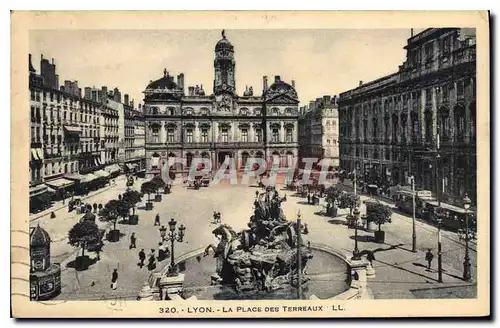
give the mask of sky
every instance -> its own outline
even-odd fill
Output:
[[[337,95],[358,86],[360,80],[368,82],[396,71],[406,58],[404,48],[410,35],[409,29],[379,29],[347,30],[339,29],[317,30],[292,29],[282,30],[257,29],[249,30],[226,30],[226,37],[234,45],[236,65],[236,88],[239,95],[243,94],[246,86],[253,86],[254,95],[260,95],[262,90],[262,78],[265,74],[271,83],[276,75],[280,75],[281,79],[289,83],[294,80],[301,105],[324,95]],[[35,69],[39,72],[41,54],[50,61],[54,57],[60,85],[66,80],[78,81],[80,87],[118,87],[122,94],[129,94],[137,105],[143,98],[142,92],[150,81],[161,78],[165,67],[173,76],[184,72],[186,93],[188,85],[203,85],[206,94],[212,94],[214,72],[213,65],[215,44],[221,39],[221,30],[31,30],[29,47]]]

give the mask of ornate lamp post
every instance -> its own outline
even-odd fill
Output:
[[[357,232],[358,226],[358,220],[360,213],[361,212],[357,209],[359,208],[355,208],[353,212],[355,227],[355,246],[353,252],[352,260],[360,260],[361,258],[359,253],[358,244],[358,236]]]
[[[442,251],[441,232],[442,218],[445,214],[441,211],[437,207],[436,212],[438,227],[438,282],[441,283],[443,282],[442,275]]]
[[[174,220],[174,218],[170,218],[172,219],[168,222],[169,227],[169,231],[168,235],[164,237],[165,242],[166,241],[171,241],[171,261],[168,273],[167,275],[170,276],[176,276],[178,275],[174,260],[174,243],[175,241],[179,242],[183,242],[183,238],[185,234],[186,229],[182,223],[176,232],[176,227],[177,221]],[[160,232],[161,234],[161,230],[160,228]]]
[[[471,281],[471,274],[470,267],[471,267],[469,255],[469,250],[468,243],[470,238],[469,234],[468,215],[468,209],[470,208],[471,202],[471,201],[467,194],[466,194],[463,200],[463,206],[465,210],[465,254],[463,266],[464,266],[463,276],[463,280],[466,281]]]

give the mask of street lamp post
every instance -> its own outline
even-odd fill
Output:
[[[463,280],[468,282],[471,281],[471,273],[470,269],[471,267],[469,255],[469,248],[468,244],[470,236],[469,234],[468,215],[468,209],[470,208],[471,202],[467,194],[466,194],[463,200],[463,206],[465,210],[465,254],[463,266],[464,266],[463,276]]]
[[[179,242],[183,242],[184,237],[186,229],[182,223],[176,232],[176,227],[177,221],[175,221],[173,217],[168,223],[169,227],[169,234],[163,237],[165,241],[171,241],[171,261],[167,276],[176,276],[178,275],[174,260],[174,243],[175,241]],[[160,233],[162,231],[160,228]]]
[[[412,220],[412,252],[416,253],[417,252],[416,239],[416,230],[415,219],[416,221],[415,214],[416,207],[415,200],[415,178],[413,175],[409,178],[411,179],[412,193],[412,202],[413,208],[412,215],[413,213]]]
[[[442,215],[444,215],[440,212],[437,213],[438,233],[438,282],[441,283],[443,282],[442,275],[442,248],[441,235]]]
[[[358,247],[358,236],[357,232],[358,224],[358,220],[360,213],[361,212],[357,209],[359,208],[355,208],[353,212],[355,227],[355,246],[353,252],[352,260],[361,260]]]

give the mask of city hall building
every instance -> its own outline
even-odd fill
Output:
[[[213,93],[208,96],[202,86],[189,86],[186,95],[183,72],[175,77],[164,70],[163,77],[150,83],[145,89],[144,108],[146,142],[145,146],[146,160],[146,175],[150,177],[160,174],[162,166],[169,162],[170,158],[185,159],[186,167],[179,163],[174,167],[178,171],[187,171],[194,158],[202,158],[209,159],[213,168],[218,168],[228,157],[234,159],[237,169],[241,170],[245,168],[248,158],[256,157],[280,162],[281,167],[292,164],[298,153],[298,106],[299,102],[294,81],[289,84],[281,80],[280,76],[275,76],[274,81],[269,85],[267,77],[263,76],[263,89],[261,97],[254,94],[252,85],[239,96],[236,90],[235,75],[236,65],[234,48],[222,31],[222,40],[217,41],[215,48]]]
[[[341,168],[352,172],[356,168],[359,175],[366,181],[383,185],[407,184],[407,177],[414,174],[417,189],[438,190],[447,200],[460,199],[467,193],[474,201],[476,196],[476,42],[474,29],[446,28],[430,28],[409,38],[406,47],[406,60],[397,72],[368,83],[360,83],[358,87],[340,94],[339,105],[340,129],[340,152]]]

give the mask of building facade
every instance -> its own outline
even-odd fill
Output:
[[[40,211],[50,201],[46,198],[55,199],[66,198],[69,194],[99,187],[103,184],[102,178],[108,176],[110,172],[118,172],[119,142],[120,130],[123,138],[122,143],[124,150],[126,142],[134,143],[134,136],[129,133],[135,130],[136,121],[143,120],[142,114],[133,109],[133,102],[125,106],[121,104],[121,94],[117,88],[108,94],[107,88],[86,88],[83,96],[77,81],[66,80],[60,87],[55,63],[41,57],[40,64],[41,74],[37,74],[32,62],[32,58],[29,54],[30,123],[30,160],[29,164],[30,180],[30,211]],[[144,164],[144,146],[142,142],[142,152],[139,148],[133,151],[135,160],[141,156]],[[125,107],[134,119],[128,119],[126,126],[124,115]],[[121,131],[119,123],[119,107],[123,118]],[[128,94],[125,99],[128,103]],[[126,129],[128,133],[125,138]]]
[[[417,188],[437,192],[452,201],[463,197],[466,192],[475,201],[476,193],[476,51],[474,29],[447,28],[443,29],[430,28],[408,39],[406,60],[397,72],[366,84],[360,83],[359,87],[340,94],[339,104],[340,128],[340,155],[342,168],[351,171],[356,169],[366,181],[373,181],[383,184],[406,184],[407,176],[414,175]]]
[[[299,158],[316,158],[320,159],[319,166],[323,164],[333,167],[339,167],[339,130],[338,111],[337,96],[323,96],[322,98],[318,98],[314,101],[310,101],[309,106],[301,107],[300,114],[298,122],[299,126]],[[320,160],[327,159],[327,163]]]
[[[165,70],[163,77],[146,86],[143,110],[145,119],[146,152],[146,175],[151,176],[160,174],[162,166],[172,157],[186,160],[187,168],[177,163],[176,170],[187,170],[194,157],[210,159],[213,168],[217,168],[228,158],[233,158],[238,169],[242,169],[246,166],[248,157],[257,157],[279,161],[284,166],[294,161],[298,154],[298,98],[293,80],[291,85],[281,80],[280,76],[276,76],[272,84],[268,85],[267,77],[263,77],[263,92],[261,96],[254,96],[252,87],[247,88],[241,96],[236,93],[235,80],[235,66],[234,48],[224,34],[215,47],[214,74],[214,83],[213,94],[206,95],[203,86],[189,87],[186,96],[184,85],[184,74],[179,74],[176,79]]]

